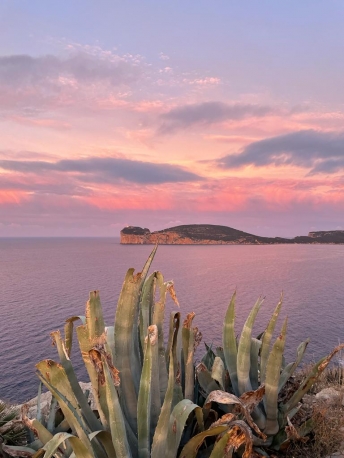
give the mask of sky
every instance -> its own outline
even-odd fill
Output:
[[[340,0],[259,0],[187,0],[130,0],[126,2],[113,0],[58,0],[3,0],[0,4],[0,237],[63,236],[118,236],[123,226],[132,225],[157,230],[182,224],[220,224],[264,236],[293,237],[317,230],[344,229],[344,3]]]

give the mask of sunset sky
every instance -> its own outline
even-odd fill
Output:
[[[344,229],[344,2],[340,0],[255,0],[97,1],[1,0],[0,9],[0,236],[117,236],[125,225],[143,226],[155,230],[182,224],[204,223],[225,225],[260,235],[293,237],[313,230]]]

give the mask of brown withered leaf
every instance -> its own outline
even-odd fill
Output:
[[[194,336],[194,351],[198,347],[202,340],[202,334],[199,330],[198,327],[194,327],[196,328],[193,328]]]
[[[95,348],[92,348],[89,352],[89,356],[92,363],[98,375],[99,384],[103,386],[105,383],[105,377],[102,359],[101,360],[101,355],[99,350]]]
[[[193,312],[189,313],[188,313],[186,318],[183,323],[183,328],[187,328],[190,329],[191,327],[192,322],[195,316],[195,313]]]
[[[303,442],[303,443],[307,442],[309,438],[300,436],[297,430],[291,422],[288,416],[287,418],[288,426],[285,427],[285,429],[287,436],[287,440],[290,441],[296,441]]]
[[[228,414],[225,414],[212,424],[209,429],[222,425],[228,424],[230,423],[236,418],[235,414],[230,413],[226,413]]]
[[[225,450],[226,454],[232,446],[234,450],[237,450],[240,446],[245,445],[245,449],[242,458],[251,458],[253,449],[253,440],[252,433],[250,429],[245,422],[239,420],[235,420],[230,424],[231,428],[227,433],[229,437],[227,443]]]
[[[257,390],[253,391],[248,391],[242,394],[239,399],[240,399],[245,407],[246,407],[251,413],[255,406],[257,406],[261,401],[265,393],[265,386],[263,383]]]
[[[150,325],[148,328],[147,333],[150,340],[150,342],[152,346],[156,344],[158,340],[158,329],[156,325]]]
[[[222,404],[233,405],[237,405],[240,409],[250,427],[256,432],[256,434],[264,440],[266,440],[266,436],[258,427],[254,422],[252,418],[248,409],[239,398],[232,394],[219,390],[213,390],[209,395],[206,400],[204,404],[204,408],[208,408],[211,406],[211,402],[216,402]]]
[[[180,305],[175,291],[173,282],[169,282],[167,289],[172,299],[177,306],[180,307]]]

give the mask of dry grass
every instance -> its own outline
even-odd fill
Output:
[[[292,421],[297,427],[308,418],[313,418],[315,426],[306,443],[298,442],[292,442],[284,454],[290,458],[324,458],[340,450],[344,441],[344,406],[342,406],[342,402],[332,403],[316,400],[315,394],[319,393],[322,389],[332,387],[344,394],[343,368],[338,366],[329,368],[323,372],[308,394],[305,398],[306,401],[297,415]],[[296,386],[300,384],[310,370],[311,365],[305,367],[296,374],[292,384]]]

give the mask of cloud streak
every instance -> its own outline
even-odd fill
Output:
[[[117,183],[122,181],[140,184],[156,184],[186,182],[202,181],[202,177],[194,173],[188,171],[179,166],[163,163],[163,164],[131,160],[122,158],[102,158],[93,157],[84,159],[68,159],[55,162],[41,161],[24,161],[0,160],[0,168],[6,170],[24,173],[31,173],[38,174],[49,172],[74,173],[80,181],[98,183]]]
[[[127,59],[112,55],[107,59],[94,56],[85,52],[79,52],[65,58],[60,58],[53,55],[48,55],[40,57],[34,57],[27,55],[15,55],[0,57],[0,83],[8,85],[22,85],[24,84],[35,85],[43,82],[52,84],[60,78],[60,83],[71,84],[76,84],[76,81],[89,83],[101,80],[105,80],[114,86],[130,83],[137,80],[141,72],[140,67],[136,64]]]
[[[262,117],[277,111],[268,106],[245,104],[230,104],[214,101],[196,104],[190,104],[171,109],[169,112],[165,113],[160,116],[162,122],[158,130],[158,134],[166,134],[189,128],[195,126],[204,126],[230,120],[239,120],[251,117]]]
[[[272,165],[276,166],[291,165],[309,169],[309,175],[321,173],[335,173],[344,168],[344,132],[324,132],[313,130],[303,130],[254,142],[245,147],[240,153],[227,155],[218,160],[218,165],[224,168],[230,169],[239,168],[245,166],[251,166],[260,167]]]
[[[28,108],[37,108],[45,110],[52,110],[63,107],[98,107],[98,103],[105,99],[116,100],[116,107],[123,107],[123,94],[128,94],[128,88],[133,88],[138,81],[143,81],[148,70],[148,65],[133,56],[122,56],[109,52],[104,52],[93,53],[84,49],[71,49],[66,57],[51,55],[35,57],[28,55],[12,55],[0,57],[0,107],[2,112],[10,110],[20,114]]]

